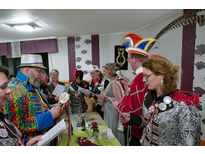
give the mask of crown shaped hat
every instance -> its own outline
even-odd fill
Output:
[[[153,38],[146,38],[144,39],[138,35],[134,33],[130,33],[123,37],[122,42],[122,44],[126,47],[126,51],[129,53],[133,53],[140,54],[145,56],[149,56],[148,50],[151,43],[152,43],[156,40]]]
[[[19,66],[17,66],[17,68],[24,67],[37,67],[39,68],[46,69],[48,68],[44,67],[42,59],[42,56],[37,54],[25,54],[21,56],[21,62]]]

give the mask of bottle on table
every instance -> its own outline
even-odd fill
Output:
[[[81,130],[84,131],[85,131],[86,127],[84,118],[82,118],[81,126]]]

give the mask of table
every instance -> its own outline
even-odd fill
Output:
[[[84,116],[85,118],[85,122],[88,122],[95,121],[99,124],[98,126],[99,130],[105,129],[109,129],[106,125],[102,118],[100,116],[97,112],[85,112],[87,113],[78,115],[80,114],[71,115],[71,121],[73,128],[73,136],[72,134],[70,145],[73,146],[78,146],[77,139],[79,137],[88,137],[86,138],[91,139],[92,133],[87,130],[86,131],[82,131],[80,128],[76,127],[78,122],[82,121],[81,120],[81,117]],[[95,144],[97,144],[103,146],[121,146],[121,145],[115,136],[113,134],[114,138],[108,139],[100,139],[96,138],[96,140],[93,140]],[[60,139],[59,146],[65,146],[67,143],[67,134],[66,136],[64,132],[64,135],[61,135]]]
[[[113,134],[114,138],[110,139],[98,139],[98,138],[94,140],[95,136],[94,138],[91,138],[92,134],[92,131],[88,133],[89,132],[83,131],[82,132],[79,128],[79,130],[75,130],[74,133],[73,137],[72,135],[71,146],[78,146],[77,139],[79,137],[87,137],[89,139],[93,139],[94,143],[102,146],[121,146],[121,145],[115,136]],[[110,129],[107,126],[103,125],[99,125],[99,129],[101,130],[102,129]]]
[[[104,121],[97,112],[85,112],[87,113],[79,114],[72,114],[71,117],[71,121],[74,131],[78,129],[77,126],[76,128],[78,122],[81,122],[82,119],[80,118],[85,117],[84,120],[85,118],[85,122],[97,121],[99,125],[106,125]]]

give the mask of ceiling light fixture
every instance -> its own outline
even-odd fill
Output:
[[[27,23],[23,24],[6,24],[13,28],[17,30],[27,32],[31,32],[37,29],[38,28],[42,28],[40,26],[34,23]]]
[[[35,28],[30,25],[26,24],[24,25],[14,25],[13,28],[17,30],[22,31],[29,32],[34,30]]]

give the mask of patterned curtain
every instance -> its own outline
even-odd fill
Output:
[[[100,66],[100,62],[99,43],[99,35],[85,35],[83,36],[68,37],[67,39],[68,45],[68,59],[69,65],[68,63],[69,69],[69,79],[71,80],[75,79],[74,78],[73,74],[75,69],[82,70],[84,74],[84,80],[89,80],[90,78],[90,74],[88,73],[88,69],[89,71],[91,65],[96,65]]]

